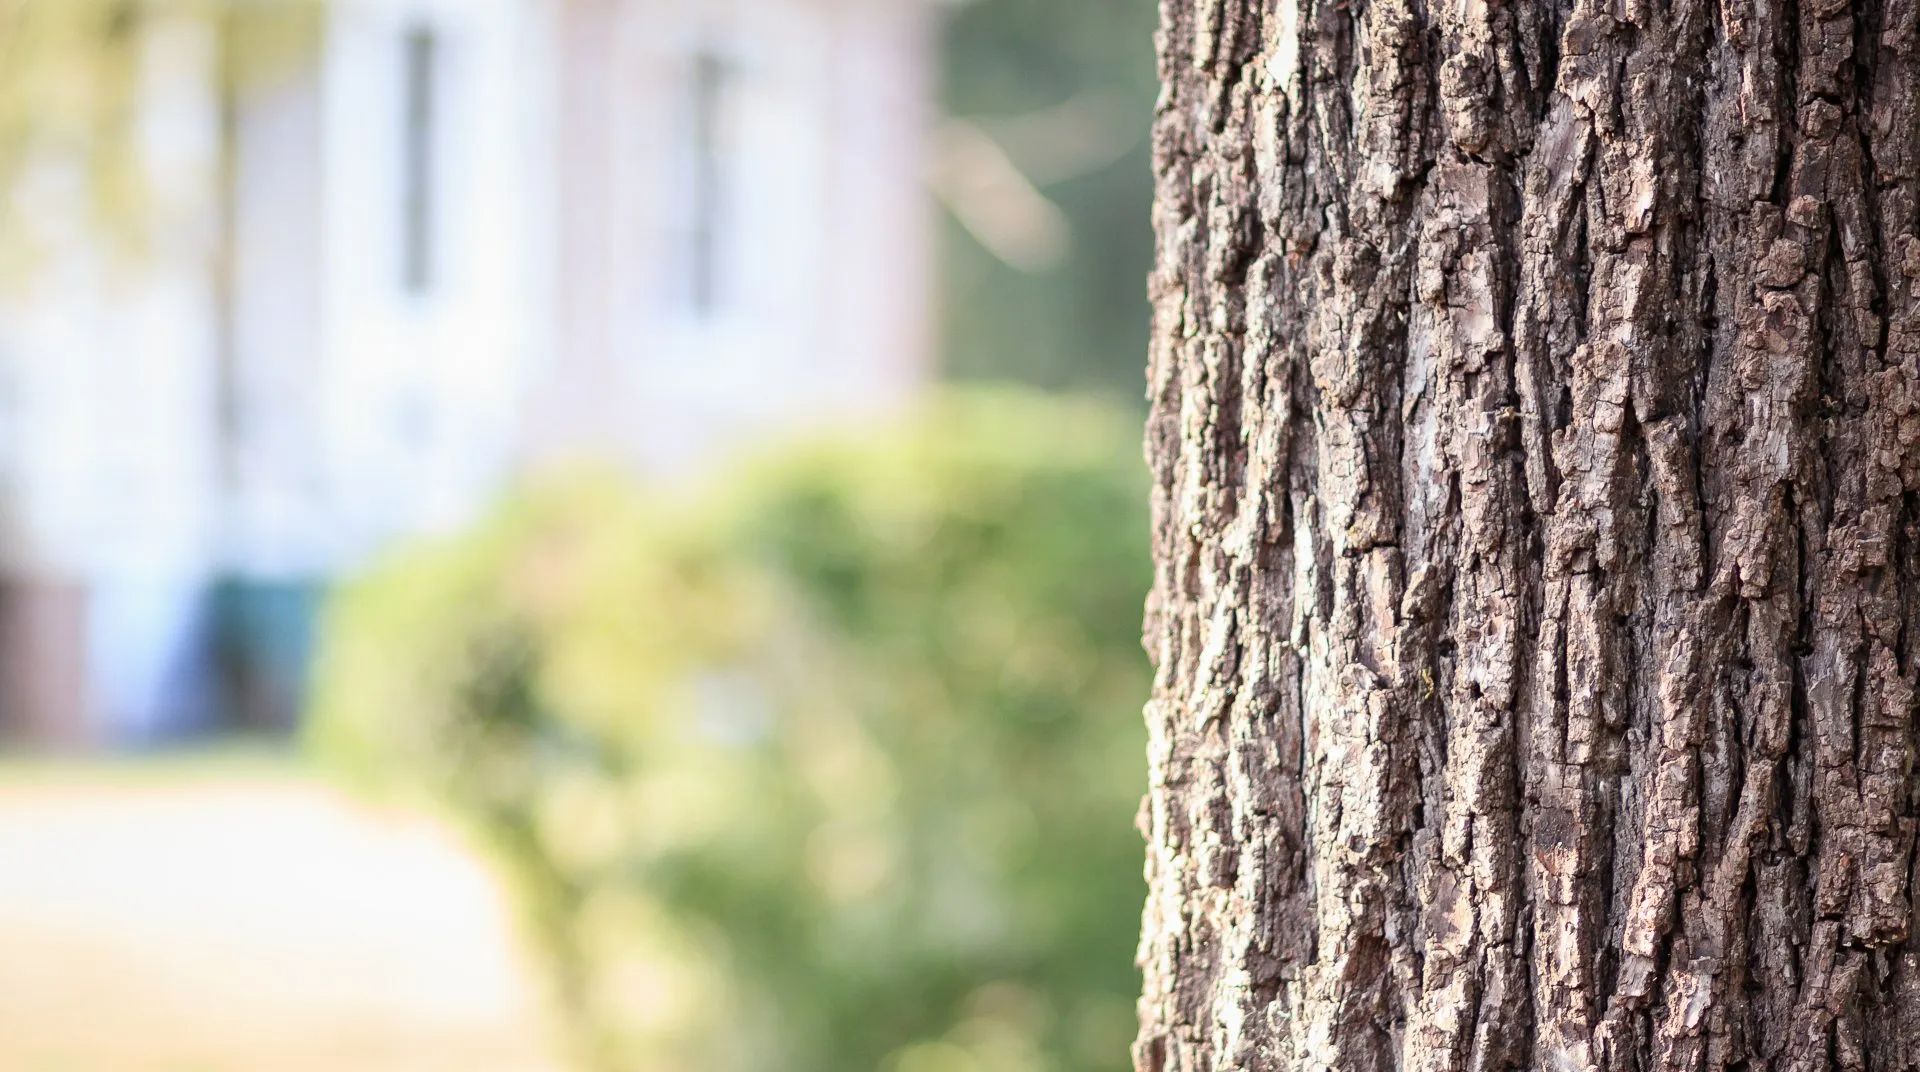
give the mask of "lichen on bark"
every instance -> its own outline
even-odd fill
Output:
[[[1915,936],[1916,670],[1920,599],[1920,7],[1916,0],[1558,0],[1162,0],[1148,452],[1155,475],[1156,580],[1145,631],[1158,676],[1150,707],[1147,894],[1139,1070],[1920,1069],[1920,939]]]

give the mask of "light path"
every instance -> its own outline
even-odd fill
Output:
[[[557,1072],[546,1057],[533,988],[512,939],[509,913],[485,870],[444,829],[424,819],[377,810],[299,775],[221,770],[148,777],[111,768],[49,774],[0,768],[0,1069],[57,1072]]]

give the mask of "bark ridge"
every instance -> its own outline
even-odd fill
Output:
[[[1154,472],[1156,580],[1144,634],[1156,668],[1150,744],[1140,1072],[1247,1070],[1920,1069],[1920,937],[1916,937],[1916,643],[1920,638],[1920,7],[1916,0],[1512,0],[1162,0],[1148,452]]]

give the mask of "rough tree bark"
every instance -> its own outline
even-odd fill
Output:
[[[1915,938],[1916,702],[1920,613],[1920,6],[1915,0],[1163,0],[1150,429],[1158,571],[1146,632],[1157,669],[1152,731],[1140,1069],[1920,1069],[1920,939]]]

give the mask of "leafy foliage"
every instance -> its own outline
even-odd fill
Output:
[[[1141,890],[1132,815],[1140,788],[1143,736],[1136,710],[1148,686],[1136,628],[1146,580],[1144,489],[1132,419],[1105,409],[994,392],[949,399],[882,435],[825,442],[748,466],[716,496],[642,496],[611,478],[572,478],[525,493],[475,533],[400,556],[339,598],[327,630],[314,731],[326,750],[381,774],[422,779],[485,838],[513,880],[585,1063],[600,1068],[758,1072],[1114,1070],[1125,1068],[1136,982],[1130,962]]]
[[[154,204],[143,156],[150,148],[141,113],[153,89],[150,69],[171,48],[174,59],[204,48],[211,91],[229,96],[280,75],[308,59],[319,36],[324,0],[0,0],[0,269],[10,278],[38,265],[41,246],[55,241],[42,220],[51,206],[65,208],[74,185],[90,225],[128,252],[139,252],[168,206]]]

